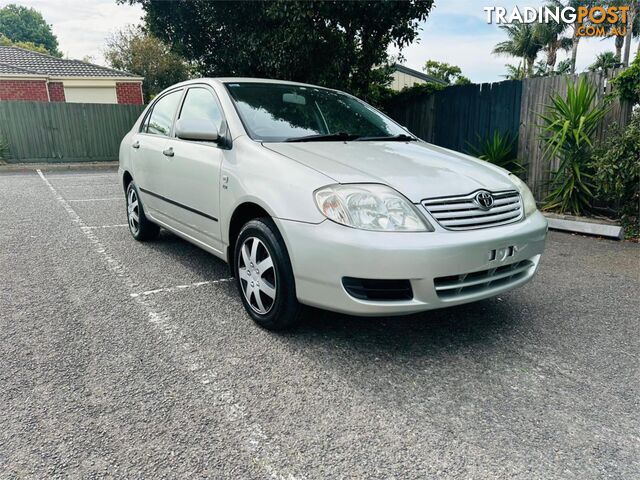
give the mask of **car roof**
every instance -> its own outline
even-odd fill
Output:
[[[232,83],[254,83],[277,84],[282,84],[300,86],[325,89],[330,90],[336,90],[331,88],[310,84],[285,80],[270,79],[251,77],[203,77],[201,78],[191,79],[176,85],[177,86],[188,85],[193,83],[212,82],[221,84]]]

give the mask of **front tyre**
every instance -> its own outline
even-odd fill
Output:
[[[140,203],[139,193],[134,181],[131,181],[127,186],[126,192],[127,216],[130,233],[136,240],[143,241],[155,239],[158,235],[160,230],[159,226],[147,219],[141,201]]]
[[[234,256],[235,260],[234,265],[236,282],[246,311],[259,326],[271,330],[280,330],[292,327],[297,323],[300,315],[301,307],[296,297],[295,282],[289,257],[283,240],[273,221],[268,218],[260,218],[247,222],[240,232],[235,248]]]

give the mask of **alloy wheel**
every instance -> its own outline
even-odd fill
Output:
[[[140,227],[139,220],[139,203],[137,195],[135,188],[130,188],[127,197],[127,208],[128,222],[130,230],[133,235],[137,235],[139,231]]]
[[[276,273],[271,255],[265,244],[259,239],[255,237],[248,237],[244,241],[240,249],[238,260],[238,273],[240,282],[245,299],[252,309],[252,310],[261,315],[267,314],[272,308],[275,303],[277,291],[277,286]]]

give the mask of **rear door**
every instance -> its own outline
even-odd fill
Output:
[[[169,138],[172,132],[173,124],[184,89],[178,89],[165,94],[154,103],[141,125],[139,132],[132,137],[132,161],[133,177],[138,187],[144,208],[154,217],[163,210],[161,178],[163,174],[162,169],[165,168],[167,156],[163,153],[167,151]]]
[[[182,140],[174,136],[166,143],[173,156],[167,157],[160,181],[160,188],[171,202],[166,208],[166,214],[180,224],[178,228],[189,235],[207,244],[217,250],[221,250],[221,234],[219,220],[220,173],[222,163],[226,150],[217,143],[213,142]],[[189,87],[184,97],[182,105],[176,119],[207,119],[216,126],[220,135],[226,131],[225,123],[221,107],[213,90],[203,84]]]

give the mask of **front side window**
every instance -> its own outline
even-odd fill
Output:
[[[171,130],[173,119],[181,97],[182,91],[180,90],[168,94],[159,99],[154,106],[149,118],[148,124],[145,127],[145,133],[168,136]]]
[[[220,133],[222,129],[223,117],[219,107],[212,93],[204,88],[190,88],[187,93],[180,114],[180,119],[205,119],[210,121],[215,125]]]
[[[321,88],[282,84],[241,82],[226,84],[227,89],[250,136],[255,140],[270,142],[290,141],[304,137],[319,135],[347,135],[354,138],[373,138],[388,137],[408,134],[404,129],[365,103],[346,94]]]

